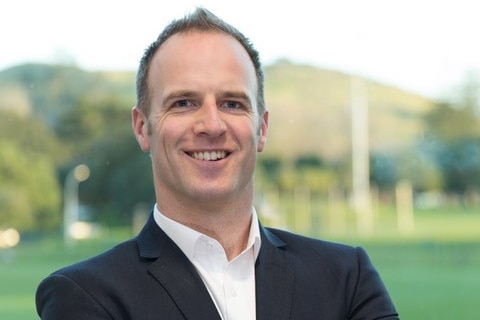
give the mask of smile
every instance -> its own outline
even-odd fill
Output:
[[[226,157],[228,152],[224,151],[203,151],[201,152],[194,152],[190,154],[192,157],[198,160],[207,161],[211,161],[220,160]]]

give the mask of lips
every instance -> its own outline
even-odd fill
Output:
[[[220,150],[216,151],[201,151],[189,153],[190,156],[198,160],[207,161],[213,161],[220,160],[226,157],[229,154],[225,151],[223,150]]]

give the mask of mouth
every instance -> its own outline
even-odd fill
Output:
[[[192,152],[188,153],[189,156],[195,159],[203,161],[217,161],[223,159],[229,155],[229,152],[222,150],[218,150],[220,151],[204,151]]]

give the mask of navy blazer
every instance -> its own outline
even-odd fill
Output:
[[[115,247],[100,255],[57,271],[42,281],[37,290],[36,297],[37,312],[43,320],[125,319],[140,320],[155,319],[222,320],[202,280],[192,264],[179,248],[158,226],[152,215],[138,236]],[[319,319],[333,320],[338,319],[398,319],[398,315],[380,278],[363,249],[309,238],[287,232],[260,226],[261,247],[255,267],[257,320],[271,320],[294,319],[300,320]]]

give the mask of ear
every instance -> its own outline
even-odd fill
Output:
[[[139,145],[142,151],[146,152],[150,152],[150,144],[147,125],[148,126],[147,120],[142,110],[135,106],[134,106],[131,113],[132,115],[132,121],[133,131]]]
[[[259,131],[260,131],[259,134],[260,134],[259,141],[257,147],[257,152],[262,152],[265,146],[267,138],[268,124],[268,118],[269,114],[267,110],[263,113]]]

